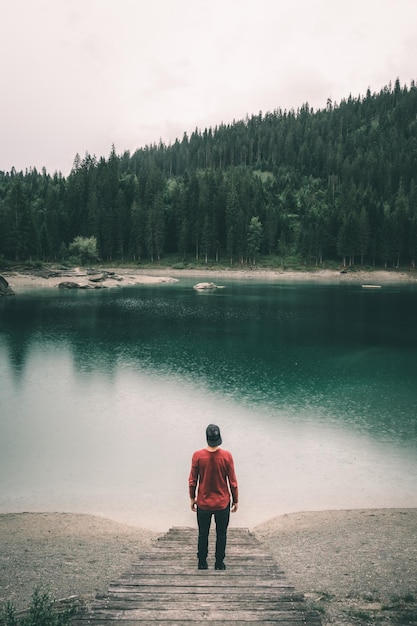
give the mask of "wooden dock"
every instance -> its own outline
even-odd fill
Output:
[[[321,622],[317,614],[307,611],[303,594],[296,592],[252,533],[242,528],[229,528],[225,571],[214,571],[214,549],[215,537],[213,528],[210,535],[208,570],[198,570],[196,552],[198,530],[180,527],[172,529],[158,540],[157,544],[144,554],[117,580],[111,583],[107,594],[95,599],[90,609],[72,621],[75,626],[112,626],[119,622],[124,626],[181,626],[189,624],[215,626],[239,624],[246,626],[257,625],[270,626],[278,624],[282,626],[320,626]]]

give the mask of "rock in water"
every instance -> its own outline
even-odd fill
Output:
[[[223,286],[219,286],[212,282],[201,282],[203,283],[198,283],[192,287],[196,290],[211,290],[216,289],[223,288]]]
[[[10,287],[8,282],[4,277],[0,275],[0,296],[16,295],[15,294],[15,293]]]

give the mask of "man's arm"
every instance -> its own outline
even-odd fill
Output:
[[[193,454],[190,473],[189,478],[189,493],[191,510],[196,513],[197,509],[196,492],[198,480],[198,463],[195,456],[197,455]]]
[[[238,484],[235,471],[234,465],[234,461],[232,456],[230,453],[229,468],[228,477],[229,485],[232,497],[232,501],[231,512],[236,512],[238,509]]]

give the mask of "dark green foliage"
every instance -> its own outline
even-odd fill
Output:
[[[0,626],[65,626],[69,625],[76,611],[76,606],[59,610],[47,592],[41,592],[39,588],[36,588],[32,596],[30,605],[28,610],[23,613],[17,613],[13,605],[9,602],[4,604],[0,609]]]
[[[391,599],[391,602],[382,606],[382,610],[390,615],[390,623],[407,626],[415,626],[417,623],[417,607],[416,598],[413,593],[408,593],[403,596],[396,596]]]
[[[91,238],[77,236],[74,240],[69,247],[69,251],[76,255],[81,265],[85,265],[88,262],[93,262],[98,259],[97,246],[97,242],[95,237],[89,237]]]
[[[153,262],[175,255],[182,262],[253,263],[255,258],[284,260],[292,257],[307,265],[337,262],[351,266],[356,263],[392,267],[415,266],[417,251],[417,89],[414,82],[402,88],[398,79],[393,87],[389,86],[374,94],[342,100],[339,105],[328,101],[326,109],[314,111],[306,104],[297,110],[260,113],[234,123],[194,132],[168,146],[161,142],[118,157],[113,147],[108,159],[76,156],[72,170],[68,178],[35,171],[0,173],[0,258],[16,261],[38,260],[58,262],[67,257],[70,244],[78,237],[96,239],[98,255],[102,261]]]
[[[254,265],[256,264],[256,258],[260,248],[263,236],[263,230],[262,225],[258,217],[252,217],[248,228],[247,237],[247,244],[249,259],[251,259]]]

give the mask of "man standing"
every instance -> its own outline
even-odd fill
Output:
[[[232,454],[220,448],[222,441],[219,427],[211,423],[206,430],[207,447],[193,453],[189,482],[189,493],[191,501],[191,510],[197,513],[197,519],[199,531],[198,542],[198,569],[207,569],[208,541],[212,515],[215,517],[216,531],[215,570],[226,570],[224,562],[230,512],[236,512],[238,508],[238,487]]]

